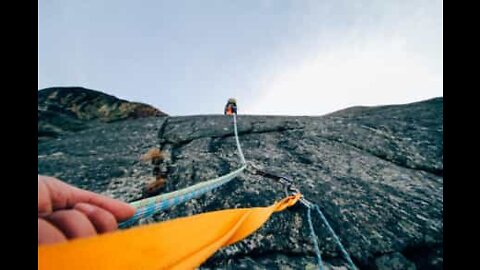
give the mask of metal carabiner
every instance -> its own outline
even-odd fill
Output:
[[[248,165],[254,169],[252,170],[247,167],[247,171],[255,175],[261,175],[261,176],[275,180],[283,186],[284,188],[285,195],[288,196],[293,195],[297,193],[300,193],[299,189],[295,186],[294,181],[293,179],[283,176],[277,175],[273,173],[269,172],[267,172],[254,165],[250,160],[247,164]]]

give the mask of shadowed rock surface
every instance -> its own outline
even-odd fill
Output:
[[[443,269],[443,98],[435,99],[405,105],[351,108],[321,117],[254,116],[238,115],[238,125],[240,140],[246,159],[271,172],[291,177],[307,199],[318,204],[357,265],[361,269]],[[233,134],[232,118],[221,115],[199,115],[195,116],[151,118],[123,121],[109,124],[97,123],[92,128],[39,143],[38,169],[40,174],[52,175],[77,186],[128,201],[142,199],[142,190],[152,177],[152,165],[141,162],[139,158],[152,147],[160,147],[166,154],[167,184],[164,192],[180,189],[227,173],[240,166]],[[221,250],[202,265],[201,269],[315,269],[316,260],[306,217],[306,207],[298,204],[288,210],[274,214],[266,224],[247,239]],[[271,180],[247,172],[240,177],[211,193],[141,221],[146,224],[220,209],[269,205],[285,196],[282,185]],[[327,229],[317,216],[313,214],[313,222],[319,239],[320,249],[328,269],[346,269],[347,265]]]
[[[128,119],[159,116],[166,116],[166,114],[155,108],[146,104],[126,101],[98,91],[77,87],[54,87],[43,89],[38,92],[38,137],[39,141],[57,137],[61,134],[67,132],[73,132],[85,129],[95,125],[95,122],[111,122]]]

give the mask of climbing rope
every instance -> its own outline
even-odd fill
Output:
[[[241,159],[242,163],[242,164],[246,165],[246,162],[244,157],[243,152],[241,148],[238,136],[237,125],[236,118],[236,114],[233,114],[234,126],[234,130],[235,138],[239,155]]]
[[[172,207],[198,197],[227,183],[242,173],[242,172],[246,167],[245,165],[240,168],[226,175],[191,186],[184,189],[134,202],[130,204],[138,209],[137,210],[133,217],[119,224],[119,228],[124,228],[133,224],[142,218],[145,218],[153,215],[158,212]]]
[[[320,269],[323,269],[323,265],[321,260],[321,256],[319,248],[317,246],[319,242],[316,241],[317,237],[314,231],[311,219],[311,215],[310,213],[311,209],[315,209],[319,215],[322,221],[327,227],[330,233],[333,237],[337,245],[341,251],[343,256],[349,265],[352,270],[356,270],[357,269],[350,256],[346,250],[338,237],[323,214],[318,205],[313,203],[302,197],[299,201],[306,206],[308,210],[307,211],[308,219],[313,240],[316,247],[315,249],[317,254],[317,259],[319,262]]]
[[[99,269],[151,269],[155,268],[188,269],[198,266],[220,248],[238,242],[254,232],[265,223],[273,212],[277,212],[295,204],[299,200],[308,208],[307,216],[320,270],[324,270],[320,251],[311,216],[311,209],[316,210],[334,238],[352,269],[357,270],[350,257],[318,206],[304,198],[296,187],[291,179],[265,172],[259,171],[260,175],[275,179],[284,185],[286,193],[296,193],[268,207],[242,208],[211,212],[130,229],[83,239],[50,245],[39,246],[38,250],[39,264],[39,269],[85,269],[94,266]],[[239,142],[236,118],[235,113],[233,117],[235,138],[239,155],[242,162],[242,167],[223,176],[194,185],[180,190],[131,203],[137,210],[132,218],[120,224],[120,227],[127,227],[142,218],[152,215],[160,211],[202,195],[227,183],[239,175],[246,169],[247,165]]]
[[[210,180],[205,181],[183,189],[134,202],[130,204],[137,208],[135,215],[130,219],[119,224],[122,228],[132,225],[140,219],[151,216],[158,212],[198,197],[229,182],[240,174],[246,169],[247,165],[238,137],[236,114],[233,114],[234,134],[238,153],[243,166],[238,169],[223,176]],[[311,216],[311,209],[316,210],[322,221],[327,227],[340,249],[344,257],[349,264],[351,269],[355,270],[357,269],[343,245],[321,211],[319,206],[309,201],[302,196],[300,200],[307,208],[308,221],[312,239],[316,253],[319,269],[323,270],[323,263],[317,239],[318,238],[315,233]],[[292,179],[263,171],[251,164],[257,174],[273,179],[277,180],[285,186],[285,194],[291,192],[300,194],[299,190],[294,185]]]
[[[309,227],[311,236],[316,254],[318,264],[320,270],[323,270],[323,264],[321,254],[318,243],[317,238],[318,238],[314,230],[311,214],[312,209],[316,210],[320,217],[322,221],[327,227],[330,233],[333,237],[340,249],[344,258],[345,258],[349,265],[351,269],[355,270],[357,269],[351,258],[338,237],[319,208],[319,206],[309,201],[302,195],[300,201],[303,205],[307,207],[307,214]],[[295,186],[294,182],[291,178],[262,170],[253,164],[250,165],[254,170],[252,171],[248,170],[253,174],[258,175],[275,180],[284,186],[285,193],[288,195],[290,193],[301,193],[297,187]]]
[[[317,239],[317,235],[315,233],[311,216],[311,208],[309,207],[307,207],[308,211],[307,212],[308,221],[311,234],[312,241],[313,241],[319,267],[320,270],[323,270],[323,264],[320,251],[319,246]]]
[[[246,163],[238,137],[236,115],[233,113],[234,133],[238,152],[242,162],[243,166],[236,170],[227,174],[214,179],[205,181],[180,190],[148,198],[133,202],[130,204],[137,209],[133,217],[119,224],[119,228],[125,228],[133,224],[142,218],[150,217],[151,216],[158,212],[201,196],[206,193],[215,189],[229,182],[241,174],[246,167]]]

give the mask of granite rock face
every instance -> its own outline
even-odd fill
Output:
[[[126,101],[98,91],[77,87],[55,87],[43,89],[38,92],[38,135],[39,140],[44,140],[57,137],[62,133],[79,131],[93,126],[97,122],[112,122],[121,120],[142,118],[145,117],[155,117],[166,116],[166,114],[155,108],[146,104]]]
[[[237,119],[241,145],[246,159],[267,171],[292,178],[305,197],[318,205],[356,264],[361,269],[443,269],[443,98],[435,99],[404,105],[351,108],[320,117],[266,116],[239,115]],[[143,198],[142,190],[152,178],[152,165],[140,161],[140,156],[153,147],[159,147],[165,154],[164,168],[168,176],[164,192],[180,189],[227,173],[241,166],[236,150],[232,118],[221,115],[199,115],[193,116],[136,119],[110,123],[97,123],[91,128],[39,143],[38,148],[39,173],[54,176],[72,184],[126,201],[132,201]],[[274,214],[266,224],[247,239],[219,251],[202,265],[201,269],[316,269],[315,253],[310,237],[305,206],[298,204],[285,211]],[[220,209],[269,205],[285,196],[284,187],[279,183],[247,171],[240,177],[208,194],[141,221],[146,224]],[[313,222],[327,269],[347,269],[347,265],[333,239],[319,217],[313,214]]]

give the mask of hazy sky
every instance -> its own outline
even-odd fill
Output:
[[[59,0],[43,0],[38,2],[38,89],[55,86],[80,86],[105,92],[127,100],[148,103],[172,115],[209,114],[223,113],[223,107],[229,97],[237,97],[240,114],[319,115],[356,105],[402,104],[443,95],[443,72],[442,1],[406,0],[311,0],[218,1],[206,0],[187,1]]]

